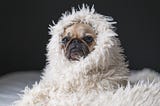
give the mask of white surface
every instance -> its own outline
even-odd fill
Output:
[[[10,106],[12,102],[18,99],[20,97],[16,94],[20,93],[21,93],[21,92],[25,87],[26,86],[28,85],[31,89],[32,86],[31,85],[36,81],[38,82],[40,78],[40,70],[39,72],[37,71],[29,71],[27,72],[19,72],[13,73],[0,77],[0,106]]]
[[[20,98],[19,97],[17,94],[21,93],[21,92],[27,85],[31,88],[33,83],[36,81],[38,82],[40,78],[40,70],[39,72],[37,71],[30,71],[26,72],[18,72],[9,74],[2,77],[0,77],[0,106],[10,106],[12,103],[14,101]],[[143,71],[136,72],[135,70],[134,74],[133,72],[130,78],[131,81],[136,82],[135,80],[141,80],[138,78],[140,75],[140,78],[145,78],[141,75],[145,72],[146,73],[148,72],[150,74],[146,74],[144,75],[149,75],[149,76],[154,75],[152,74],[156,72],[147,71],[146,69],[141,70]],[[159,77],[157,72],[157,77],[155,78],[159,78]],[[146,76],[144,76],[146,77],[148,76]]]

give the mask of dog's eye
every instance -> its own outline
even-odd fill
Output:
[[[94,40],[93,37],[89,36],[85,36],[84,38],[83,36],[83,40],[88,43],[94,42],[92,41]]]
[[[64,37],[62,40],[62,43],[65,44],[70,40],[70,37],[66,37],[68,36]]]

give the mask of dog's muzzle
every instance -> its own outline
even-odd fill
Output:
[[[89,53],[89,49],[88,48],[81,40],[77,39],[73,39],[70,43],[67,48],[67,52],[66,55],[67,53],[67,58],[70,60],[78,60],[82,57],[86,57]]]

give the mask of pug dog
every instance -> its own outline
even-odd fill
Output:
[[[81,57],[84,58],[91,52],[94,50],[94,46],[96,45],[95,38],[96,40],[96,34],[93,29],[92,27],[87,24],[79,23],[75,24],[74,24],[66,28],[63,34],[62,35],[62,41],[61,39],[62,48],[64,51],[66,58],[70,60],[71,61],[78,61]]]
[[[55,25],[50,26],[50,30],[49,34],[52,36],[47,46],[47,64],[44,70],[43,74],[39,83],[34,85],[32,89],[26,88],[23,95],[20,100],[16,102],[16,106],[74,106],[95,106],[92,104],[96,104],[100,106],[110,106],[112,105],[102,104],[101,97],[104,101],[109,100],[115,100],[113,99],[107,99],[111,94],[106,92],[110,91],[114,91],[113,92],[121,86],[125,87],[128,77],[128,65],[125,61],[123,53],[123,49],[121,48],[119,39],[116,36],[118,35],[114,32],[112,24],[114,23],[110,17],[104,16],[100,14],[95,12],[94,8],[90,9],[89,7],[83,7],[78,11],[73,9],[71,13],[65,13]],[[104,96],[108,94],[108,97]],[[99,96],[99,98],[95,97]]]

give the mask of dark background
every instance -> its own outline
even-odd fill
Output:
[[[97,1],[89,0],[1,0],[0,3],[0,64],[1,66],[0,71],[0,75],[2,75],[11,72],[26,70],[42,70],[45,65],[45,55],[46,51],[45,48],[49,38],[48,31],[48,25],[51,24],[53,19],[56,22],[63,12],[70,9],[72,6],[76,6],[79,4],[86,3],[90,5],[94,4],[97,12],[105,15],[112,16],[118,23],[116,26],[119,37],[125,50],[126,58],[130,65],[129,68],[134,69],[141,69],[145,67],[151,68],[158,71],[160,68],[160,30],[159,26],[160,22],[160,7],[158,2],[153,0],[95,0]]]

